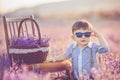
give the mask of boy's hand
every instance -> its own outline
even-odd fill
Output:
[[[53,58],[46,58],[48,59],[44,62],[54,62],[57,61]]]
[[[64,56],[64,54],[62,54],[49,58],[47,58],[46,62],[50,62],[61,61],[66,59]]]
[[[106,41],[103,36],[94,29],[92,29],[92,36],[94,36],[98,38],[99,42],[102,47],[108,48],[108,45]]]
[[[99,34],[95,29],[92,29],[92,36],[99,37],[101,36],[100,32]]]

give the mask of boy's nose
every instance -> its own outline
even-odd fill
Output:
[[[82,38],[85,38],[85,35],[82,35]]]

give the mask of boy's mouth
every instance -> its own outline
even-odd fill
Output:
[[[83,40],[80,42],[85,42],[87,40]]]

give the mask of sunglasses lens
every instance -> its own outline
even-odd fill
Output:
[[[91,36],[91,32],[87,32],[83,35],[85,35],[85,37],[90,37]]]
[[[76,37],[80,38],[84,35],[86,37],[90,37],[91,36],[91,32],[86,32],[84,33],[78,32],[74,34],[76,35]]]
[[[80,38],[81,36],[82,38],[82,33],[76,33],[76,35],[75,33],[76,37]]]

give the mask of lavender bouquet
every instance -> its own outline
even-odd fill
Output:
[[[42,40],[40,40],[35,37],[27,36],[29,37],[18,37],[20,38],[16,37],[12,37],[10,41],[9,42],[10,45],[9,54],[14,57],[12,57],[15,62],[20,63],[30,64],[39,63],[45,61],[46,58],[49,51],[49,40],[51,39],[46,36],[44,36],[40,39]]]
[[[18,37],[12,37],[10,41],[9,40],[10,44],[10,47],[13,48],[20,48],[18,47],[25,48],[34,48],[45,47],[49,46],[49,40],[51,39],[46,36],[44,36],[40,39],[42,40],[40,40],[35,37],[30,36],[28,37],[22,37],[16,38]]]

